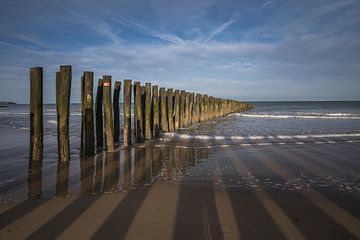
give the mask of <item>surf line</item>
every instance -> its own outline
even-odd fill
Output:
[[[356,115],[348,114],[344,113],[344,114],[339,113],[320,115],[281,115],[261,114],[249,114],[235,113],[231,115],[233,115],[242,117],[257,118],[279,119],[292,119],[296,118],[301,119],[348,119],[359,120],[360,116]]]
[[[334,134],[322,134],[300,135],[291,135],[263,136],[252,135],[248,136],[220,136],[216,135],[212,136],[208,135],[196,135],[180,134],[172,132],[173,133],[163,133],[162,135],[165,139],[168,138],[192,139],[205,140],[255,140],[272,139],[276,138],[281,139],[298,139],[319,138],[339,138],[356,137],[360,137],[360,133],[354,133],[346,134],[348,133]]]
[[[255,143],[227,144],[216,145],[196,146],[192,146],[176,145],[175,148],[186,149],[206,149],[225,148],[234,147],[238,146],[243,147],[263,146],[267,146],[288,145],[298,145],[319,144],[326,144],[347,143],[360,143],[360,140],[349,140],[345,141],[326,141],[306,142],[271,142]],[[169,147],[168,145],[164,144],[155,144],[154,147],[162,148]]]

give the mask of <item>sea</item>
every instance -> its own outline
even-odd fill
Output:
[[[148,141],[154,147],[150,149],[142,143],[144,147],[121,151],[111,160],[98,149],[98,154],[86,162],[80,161],[80,141],[81,117],[80,104],[71,104],[70,111],[70,129],[71,161],[65,173],[67,184],[59,184],[59,176],[63,176],[57,163],[57,147],[56,143],[57,127],[56,105],[52,104],[45,104],[43,109],[44,117],[44,158],[40,176],[42,184],[34,186],[41,188],[41,196],[46,197],[75,195],[82,192],[99,194],[116,191],[127,191],[144,187],[159,179],[175,179],[183,175],[188,167],[207,159],[212,150],[217,148],[271,145],[305,144],[309,143],[318,144],[345,142],[360,142],[360,101],[308,101],[306,102],[249,102],[254,106],[250,111],[234,113],[222,118],[199,124],[195,124],[188,128],[179,130],[174,133],[162,133],[159,139]],[[29,154],[29,104],[17,104],[4,108],[0,108],[0,203],[26,198],[34,187],[29,185],[30,174],[28,158]],[[142,166],[144,176],[137,171],[136,159],[135,158],[151,156],[150,167]],[[130,178],[126,178],[127,165],[124,161],[113,162],[115,158],[120,159],[130,158],[133,166]],[[163,164],[164,159],[168,160],[170,155],[179,161],[172,164]],[[145,169],[151,169],[151,173],[146,173]],[[121,127],[124,121],[120,116],[121,122]],[[121,115],[123,107],[120,103]],[[84,178],[92,179],[85,182]],[[170,152],[177,148],[177,152]],[[182,162],[184,158],[189,162]],[[160,158],[160,164],[156,163]]]
[[[212,137],[218,136],[231,137],[241,137],[262,136],[266,137],[302,135],[328,135],[326,134],[338,135],[355,134],[360,133],[360,101],[308,101],[304,102],[250,102],[253,106],[252,110],[245,112],[232,114],[224,118],[218,119],[207,123],[198,124],[186,129],[181,129],[178,133],[185,138],[189,135],[189,137],[207,136]],[[29,105],[25,104],[10,105],[8,108],[0,108],[0,127],[9,128],[14,128],[24,130],[29,130]],[[56,134],[56,108],[55,104],[45,104],[43,109],[44,119],[44,134]],[[70,135],[75,137],[80,135],[81,118],[80,104],[71,104],[70,111]],[[120,114],[122,117],[122,105],[120,105]]]

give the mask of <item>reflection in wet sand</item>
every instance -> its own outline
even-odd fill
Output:
[[[156,147],[149,145],[141,145],[133,148],[128,147],[112,153],[105,152],[92,156],[85,156],[80,158],[80,185],[79,194],[96,194],[111,193],[119,191],[123,191],[138,190],[149,186],[156,180],[174,180],[185,175],[186,170],[208,158],[210,150],[206,149],[178,148],[169,146],[163,147]],[[69,176],[77,169],[71,169],[69,162],[58,162],[57,166],[56,187],[56,197],[67,197],[73,194],[69,192]],[[41,177],[42,173],[41,164],[35,164],[29,165],[29,175],[28,194],[29,198],[37,198],[41,196]]]
[[[59,197],[65,197],[69,195],[68,191],[69,187],[69,170],[70,172],[69,165],[69,161],[60,161],[58,162],[57,175],[56,192],[56,196]]]
[[[29,163],[28,176],[28,198],[31,199],[37,198],[41,197],[42,193],[42,161],[30,161]]]

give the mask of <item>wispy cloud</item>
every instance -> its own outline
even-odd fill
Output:
[[[205,40],[205,42],[210,41],[212,38],[221,33],[234,23],[236,22],[236,19],[232,18],[231,19],[227,21],[213,31]]]

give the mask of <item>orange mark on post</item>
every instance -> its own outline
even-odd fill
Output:
[[[102,86],[106,87],[110,87],[110,83],[108,82],[106,82],[102,84],[104,85]]]

